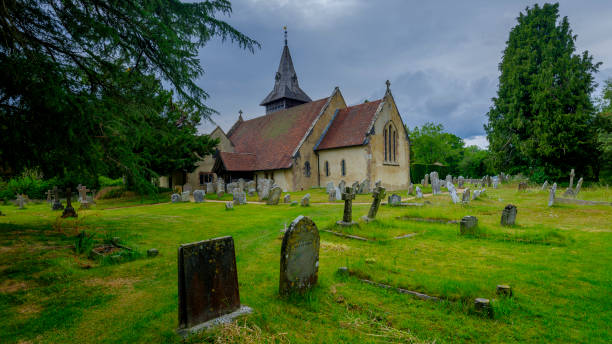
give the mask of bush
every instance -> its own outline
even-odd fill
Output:
[[[98,181],[100,185],[100,187],[113,186],[123,186],[123,178],[112,179],[108,177],[104,176],[99,176]]]
[[[541,184],[548,180],[552,182],[554,180],[547,175],[545,168],[541,167],[536,167],[529,178],[530,181],[535,183],[537,184]]]
[[[5,200],[14,199],[17,194],[25,194],[31,199],[45,199],[47,190],[59,185],[58,179],[54,178],[47,180],[43,180],[42,177],[34,173],[26,172],[18,177],[11,179],[6,183],[0,183],[0,198]]]

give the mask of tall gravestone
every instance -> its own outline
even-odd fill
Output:
[[[271,190],[268,198],[266,202],[266,204],[271,205],[278,205],[282,193],[282,189],[280,187],[276,186],[271,189]]]
[[[222,178],[218,178],[216,186],[216,190],[217,196],[218,198],[222,198],[224,196],[225,190],[225,184]]]
[[[425,182],[421,185],[424,187],[428,186],[429,184],[429,174],[425,174],[424,181]]]
[[[355,190],[350,187],[346,187],[344,192],[342,194],[342,199],[345,203],[344,206],[343,219],[337,222],[338,225],[347,226],[351,226],[355,224],[352,220],[352,202],[355,198]]]
[[[573,183],[575,175],[575,173],[574,169],[571,169],[570,176],[569,190],[570,189],[574,188],[573,187]]]
[[[337,200],[336,195],[336,191],[335,189],[328,192],[328,201],[331,202],[335,202]]]
[[[411,196],[414,192],[414,187],[413,183],[410,183],[408,189],[408,196]]]
[[[320,240],[318,230],[314,222],[310,218],[299,215],[292,223],[284,235],[281,248],[279,292],[282,296],[296,292],[305,292],[317,284],[318,276],[319,256]]]
[[[504,226],[512,226],[515,224],[517,213],[517,207],[511,204],[509,204],[503,209],[501,219],[501,225]]]
[[[578,194],[580,192],[583,181],[583,178],[582,177],[579,179],[574,192],[574,196],[575,198]]]
[[[457,194],[457,192],[452,182],[448,181],[447,182],[447,188],[449,191],[450,196],[453,203],[456,204],[459,202],[459,198]]]
[[[46,194],[46,202],[50,204],[51,202],[52,204],[52,198],[53,192],[50,188],[45,194]]]
[[[326,184],[326,191],[328,194],[335,189],[334,186],[333,181],[332,183],[331,181]]]
[[[463,176],[459,176],[457,180],[458,188],[463,188],[464,182],[464,178]]]
[[[208,183],[206,183],[206,192],[207,194],[211,194],[215,193],[214,183],[210,182]]]
[[[338,189],[339,188],[341,192],[345,189],[346,185],[346,182],[343,180],[341,180],[338,185]]]
[[[385,195],[385,188],[381,187],[376,187],[373,191],[372,195],[373,199],[371,206],[369,210],[368,214],[363,216],[362,219],[367,222],[374,220],[378,211],[381,202]]]
[[[78,217],[78,216],[75,210],[72,206],[71,201],[72,196],[70,188],[67,188],[66,191],[67,204],[63,212],[61,217],[63,218],[72,217]]]
[[[548,205],[549,207],[554,205],[555,201],[555,196],[557,185],[558,184],[554,183],[549,192],[549,196]]]
[[[198,242],[181,245],[178,250],[179,327],[179,332],[186,334],[208,327],[214,323],[213,319],[230,314],[227,318],[249,312],[250,308],[240,305],[237,270],[236,266],[234,242],[232,236],[227,236]]]
[[[16,204],[19,208],[20,209],[25,209],[25,198],[22,194],[18,194],[16,197]]]

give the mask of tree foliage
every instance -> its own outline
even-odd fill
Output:
[[[569,169],[575,167],[578,174],[586,174],[597,165],[597,154],[594,127],[594,107],[589,97],[595,86],[593,75],[600,66],[587,51],[576,55],[575,43],[577,36],[572,33],[567,16],[559,20],[558,4],[546,4],[540,7],[536,4],[519,15],[517,25],[511,30],[500,66],[499,88],[488,115],[488,122],[485,126],[495,167],[513,173],[527,173],[541,167],[552,179],[566,174]]]
[[[600,180],[608,183],[612,183],[612,78],[605,81],[599,105],[599,113],[597,117],[597,140],[601,154],[599,155],[600,163]]]
[[[16,174],[25,168],[39,167],[46,175],[81,180],[101,174],[111,175],[127,175],[139,189],[146,188],[153,176],[178,169],[191,170],[200,156],[210,153],[216,142],[205,136],[196,136],[196,127],[201,120],[209,118],[215,112],[204,104],[208,96],[194,81],[204,73],[198,58],[198,50],[214,37],[231,41],[252,52],[259,45],[217,17],[231,14],[231,6],[228,0],[216,0],[194,3],[182,3],[176,0],[123,0],[117,1],[79,0],[66,1],[56,0],[15,0],[3,2],[0,8],[0,132],[0,172]]]

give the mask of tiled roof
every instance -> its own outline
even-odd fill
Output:
[[[257,158],[240,164],[244,169],[248,163],[251,167],[245,170],[258,171],[287,168],[291,167],[293,153],[327,102],[328,98],[318,100],[275,112],[267,115],[244,121],[236,124],[229,137],[234,146],[234,153],[251,153]]]
[[[220,152],[219,154],[224,166],[227,171],[251,171],[253,165],[255,165],[257,159],[255,154],[247,153],[238,153],[224,152]]]
[[[338,110],[329,126],[322,135],[321,140],[314,150],[319,150],[352,146],[361,145],[365,143],[366,135],[371,125],[379,105],[383,101],[381,100],[372,101]]]

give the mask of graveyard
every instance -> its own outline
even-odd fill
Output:
[[[398,342],[433,343],[490,342],[542,343],[611,342],[612,246],[612,191],[607,187],[582,187],[578,199],[602,204],[549,203],[550,193],[547,187],[511,180],[487,189],[473,200],[454,203],[446,187],[433,196],[431,186],[420,188],[425,197],[417,198],[405,190],[380,192],[378,212],[371,213],[372,193],[351,195],[348,188],[338,200],[330,201],[325,187],[281,194],[277,205],[260,202],[257,196],[246,196],[247,204],[235,203],[230,211],[225,208],[232,195],[206,194],[204,201],[170,202],[170,193],[152,199],[134,198],[100,200],[85,208],[74,198],[72,204],[79,217],[64,217],[48,203],[31,201],[21,207],[11,204],[0,205],[0,268],[0,312],[3,320],[0,329],[0,343],[54,342],[71,343],[106,342],[184,342],[177,330],[185,318],[185,303],[177,277],[189,273],[180,269],[180,245],[229,236],[235,253],[235,278],[220,286],[234,290],[233,302],[251,309],[230,322],[187,336],[186,343],[230,342],[353,343]],[[317,230],[315,279],[297,289],[283,272],[289,262],[280,253],[292,245],[283,232],[295,230],[292,221],[308,219],[310,233]],[[112,256],[93,257],[88,252],[97,247],[111,248]],[[461,221],[466,216],[475,216],[478,224],[464,232]],[[283,202],[286,195],[298,204],[309,193],[309,206]],[[215,269],[233,266],[229,255]],[[346,198],[351,200],[351,217],[345,217]],[[567,185],[556,188],[556,198],[562,198]],[[401,199],[393,206],[387,203],[394,193]],[[487,299],[485,311],[478,309],[479,299]],[[465,190],[457,186],[459,198]]]

